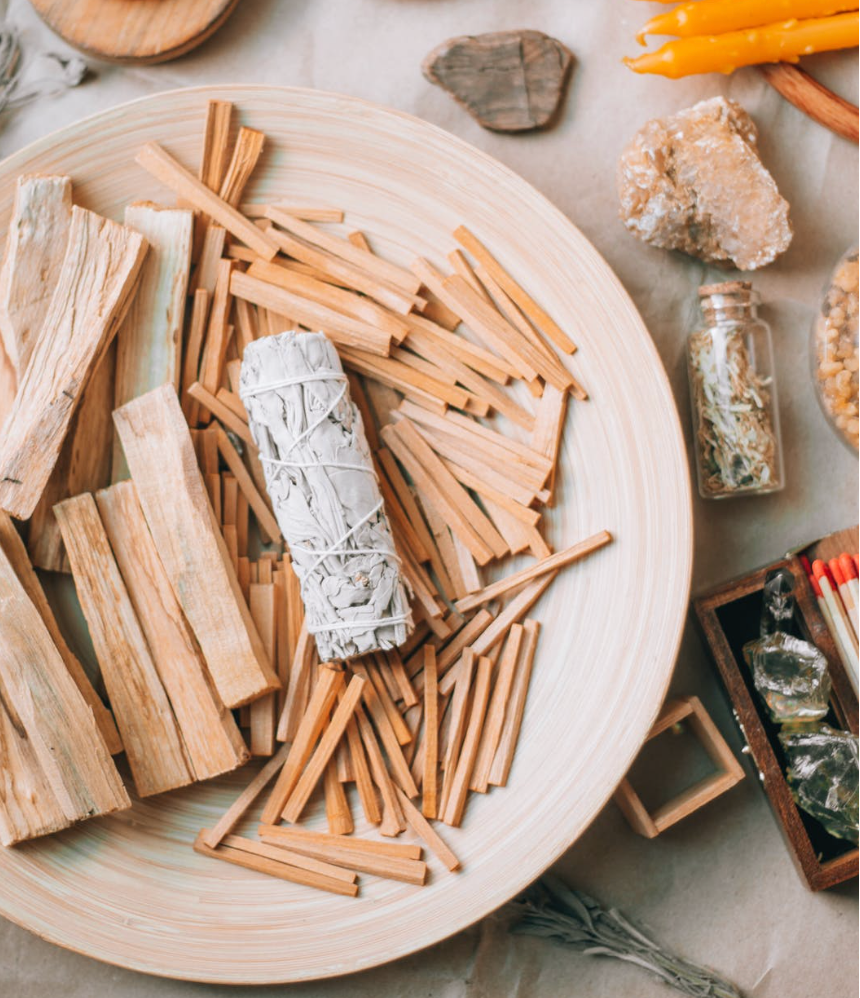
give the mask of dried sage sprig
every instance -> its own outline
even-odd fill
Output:
[[[655,974],[667,984],[691,998],[744,998],[735,986],[707,969],[700,967],[672,954],[644,935],[632,925],[615,909],[604,909],[596,900],[581,892],[571,889],[555,877],[546,876],[511,904],[520,919],[512,926],[512,932],[538,936],[576,947],[589,955],[610,957],[637,965]]]
[[[239,389],[248,413],[250,429],[257,444],[275,514],[286,541],[301,588],[308,630],[315,635],[321,660],[345,659],[402,644],[412,625],[408,601],[360,415],[350,399],[348,385],[336,349],[323,333],[285,333],[253,341],[244,352]]]

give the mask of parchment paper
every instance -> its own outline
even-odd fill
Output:
[[[620,64],[621,55],[635,53],[634,29],[660,8],[624,0],[245,0],[224,30],[201,49],[174,63],[148,68],[99,67],[98,80],[1,123],[0,152],[3,156],[59,126],[121,101],[174,87],[210,83],[247,82],[300,85],[353,94],[403,109],[448,129],[502,160],[549,196],[587,235],[612,265],[646,319],[672,382],[690,445],[688,395],[683,359],[684,337],[696,315],[695,288],[718,275],[694,261],[641,245],[617,222],[613,167],[623,145],[644,121],[720,93],[739,101],[758,122],[762,156],[792,208],[795,239],[786,255],[753,277],[774,333],[789,487],[778,495],[710,503],[695,498],[696,539],[695,592],[780,556],[787,548],[857,521],[857,462],[832,433],[818,410],[809,371],[808,334],[819,295],[839,254],[857,237],[858,148],[813,124],[769,88],[755,70],[676,81],[635,77]],[[614,903],[661,941],[697,961],[711,963],[755,998],[850,998],[857,994],[857,882],[814,896],[801,884],[754,774],[741,785],[652,842],[635,836],[611,803],[557,867],[558,873],[606,902]],[[588,957],[534,939],[510,936],[491,919],[430,950],[351,978],[287,988],[251,989],[242,994],[324,998],[666,998],[672,993],[634,969]],[[545,31],[569,46],[576,59],[562,121],[553,132],[515,137],[486,133],[443,92],[421,77],[420,61],[431,48],[452,35],[522,27]],[[87,998],[100,993],[132,998],[188,998],[236,995],[230,990],[149,979],[58,950],[6,922],[0,925],[0,991],[21,998]],[[684,639],[672,690],[699,695],[736,752],[741,748],[719,684],[692,628]],[[857,59],[854,53],[812,58],[807,67],[856,103]],[[10,12],[40,46],[53,40],[25,0],[11,0]]]

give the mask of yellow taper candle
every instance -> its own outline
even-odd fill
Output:
[[[755,28],[715,35],[693,37],[667,43],[654,52],[623,60],[627,66],[638,73],[652,73],[674,78],[711,72],[730,73],[742,66],[773,62],[795,62],[801,56],[824,51],[853,47],[858,44],[858,11],[822,18],[786,21]]]
[[[773,24],[779,20],[818,18],[858,9],[858,0],[697,0],[680,4],[670,11],[657,15],[645,24],[637,35],[637,40],[643,44],[646,35],[666,35],[684,37],[721,34],[727,32]]]

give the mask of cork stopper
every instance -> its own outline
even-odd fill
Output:
[[[706,297],[715,294],[734,294],[746,291],[747,292],[752,289],[752,282],[736,280],[727,282],[700,286],[698,290],[699,297]]]

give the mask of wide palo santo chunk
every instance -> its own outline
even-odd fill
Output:
[[[87,817],[109,813],[130,806],[130,801],[91,711],[70,675],[39,612],[27,594],[2,546],[0,546],[0,690],[0,734],[3,738],[3,757],[0,772],[0,840],[5,846],[62,828]]]
[[[218,693],[226,706],[236,707],[280,686],[252,620],[218,526],[214,519],[206,487],[198,467],[192,441],[173,387],[166,384],[115,410],[114,420],[146,519],[174,592],[199,643]]]
[[[54,467],[71,420],[91,374],[113,336],[128,307],[147,248],[146,240],[136,232],[76,206],[73,210],[68,243],[57,286],[13,406],[0,434],[0,506],[19,518],[28,518],[35,508]]]

